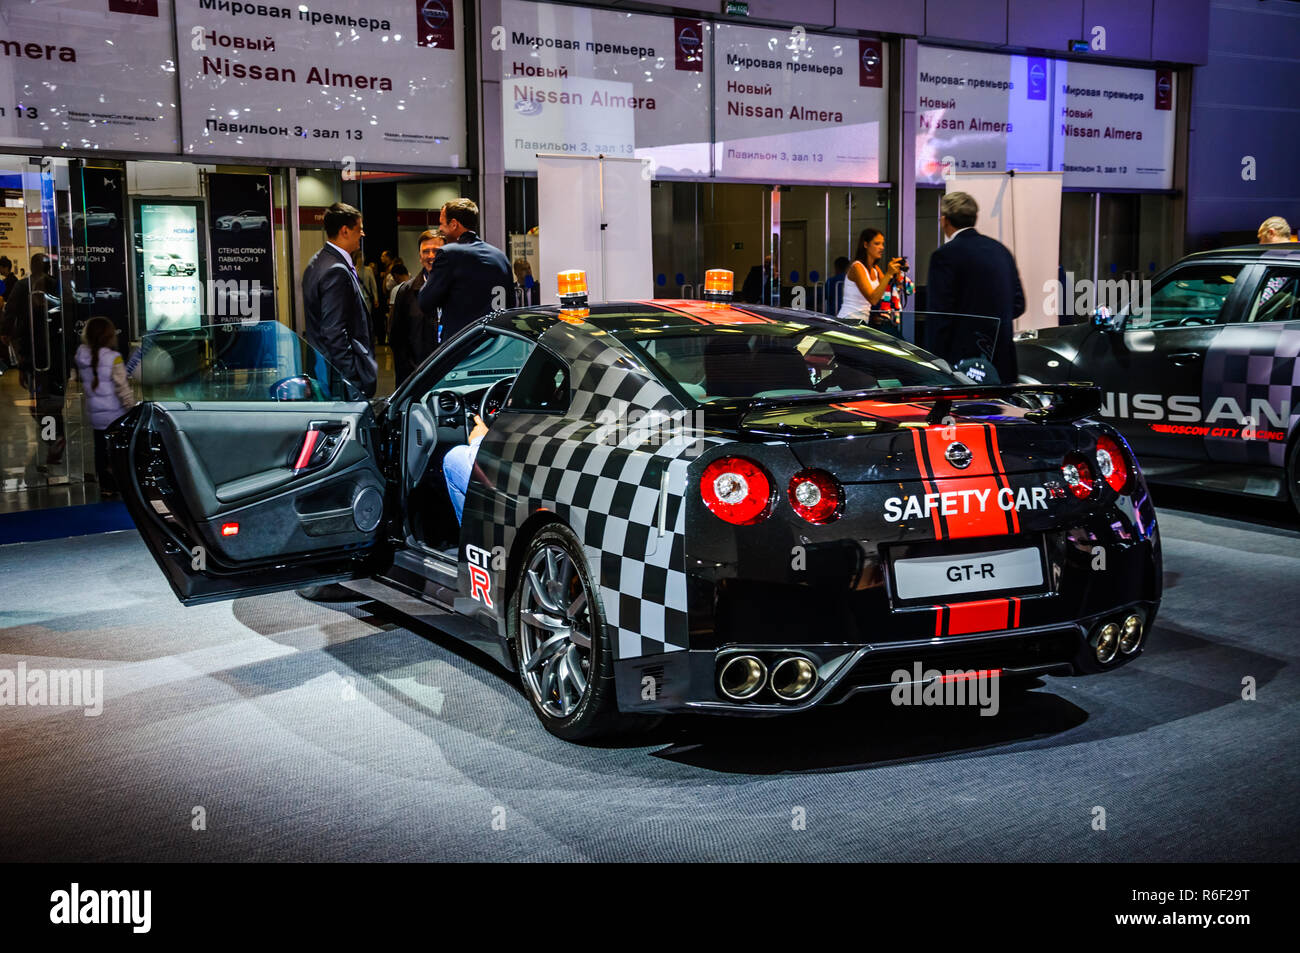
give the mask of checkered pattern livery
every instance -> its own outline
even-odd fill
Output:
[[[466,503],[466,528],[475,527],[483,547],[511,552],[519,526],[540,510],[553,511],[583,542],[593,579],[597,581],[609,626],[616,631],[615,656],[621,659],[687,649],[688,637],[684,543],[687,469],[701,447],[724,442],[712,437],[638,446],[638,436],[617,427],[632,411],[684,414],[681,403],[605,333],[589,325],[558,324],[542,335],[541,342],[569,365],[572,399],[565,416],[513,413],[501,418],[481,444]],[[494,576],[493,600],[504,618],[504,573]],[[659,532],[660,492],[667,492],[664,533]]]
[[[1266,401],[1276,415],[1285,407],[1287,415],[1283,426],[1261,414],[1255,414],[1257,428],[1271,430],[1285,429],[1288,435],[1294,432],[1300,409],[1300,330],[1292,325],[1262,323],[1226,326],[1207,352],[1202,383],[1201,406],[1206,417],[1211,415],[1216,401],[1221,397],[1232,398],[1244,414],[1251,415],[1261,401]],[[1219,438],[1206,438],[1206,445],[1210,458],[1219,461],[1277,466],[1285,466],[1286,442]]]

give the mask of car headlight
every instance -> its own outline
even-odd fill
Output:
[[[1038,329],[1026,329],[1015,334],[1013,338],[1014,341],[1036,340],[1038,337]]]

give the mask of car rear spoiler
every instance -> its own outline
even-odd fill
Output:
[[[838,404],[859,401],[874,401],[892,403],[932,403],[933,407],[927,417],[927,423],[940,424],[949,414],[954,404],[984,401],[999,401],[1023,405],[1027,402],[1012,400],[1021,395],[1039,397],[1038,405],[1025,415],[1027,419],[1042,423],[1070,422],[1094,414],[1100,408],[1101,388],[1090,383],[1064,383],[1060,384],[1026,384],[958,386],[922,386],[762,398],[746,401],[745,414],[775,408],[813,404]],[[1051,397],[1050,403],[1042,404],[1042,397]]]

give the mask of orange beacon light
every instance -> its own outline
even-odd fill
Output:
[[[561,307],[561,318],[581,320],[589,315],[588,302],[588,289],[585,271],[576,269],[558,272],[556,279],[556,285]]]
[[[703,297],[705,301],[720,304],[726,304],[731,301],[734,283],[734,275],[732,271],[724,269],[708,269],[705,274],[704,289]]]

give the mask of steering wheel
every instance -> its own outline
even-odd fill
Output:
[[[515,379],[515,375],[500,379],[488,387],[480,400],[478,414],[486,424],[490,425],[503,404]]]

